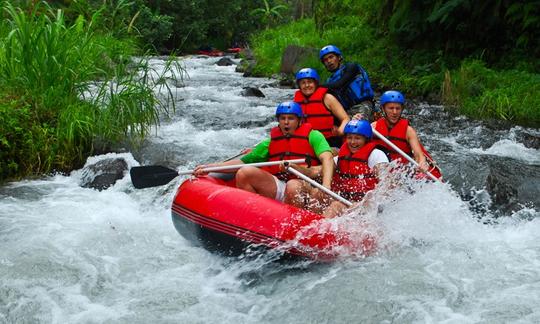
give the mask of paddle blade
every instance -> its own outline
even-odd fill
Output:
[[[159,186],[169,183],[173,179],[178,176],[178,171],[166,167],[160,166],[140,166],[138,167],[132,167],[130,171],[131,180],[135,188],[139,189],[144,188]]]

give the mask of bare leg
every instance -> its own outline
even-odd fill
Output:
[[[236,187],[251,192],[256,193],[269,198],[274,199],[276,196],[277,189],[274,177],[268,172],[258,168],[249,166],[245,166],[238,170],[236,174]]]
[[[338,201],[334,201],[324,210],[323,215],[327,218],[333,218],[340,215],[346,208],[346,205]]]
[[[305,208],[305,199],[308,192],[308,187],[307,189],[305,181],[297,179],[288,180],[285,192],[285,197],[284,202],[299,208]]]
[[[327,207],[330,202],[328,197],[323,193],[313,194],[314,189],[308,182],[298,179],[288,180],[285,194],[285,198],[284,202],[288,204],[292,205],[296,207],[305,209],[315,213],[322,214],[324,208]]]

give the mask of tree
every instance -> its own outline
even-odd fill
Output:
[[[266,28],[268,28],[275,23],[278,19],[282,19],[283,17],[280,12],[280,10],[287,10],[288,8],[287,6],[279,4],[272,7],[270,3],[266,0],[262,0],[264,1],[264,7],[252,10],[250,14],[255,17],[261,17],[262,21]]]

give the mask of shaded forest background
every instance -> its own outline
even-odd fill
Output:
[[[378,37],[390,37],[406,51],[421,50],[441,54],[449,59],[458,59],[474,55],[501,67],[513,67],[518,59],[524,68],[537,71],[539,64],[536,59],[540,54],[540,1],[489,0],[485,1],[461,0],[434,1],[428,0],[347,0],[339,1],[317,0],[230,0],[226,1],[208,0],[175,1],[167,0],[49,0],[50,5],[64,9],[67,17],[75,20],[80,14],[89,20],[97,11],[102,11],[103,20],[97,23],[102,31],[121,36],[131,33],[140,39],[143,45],[150,46],[158,52],[187,51],[209,44],[222,49],[237,43],[247,43],[254,32],[304,18],[314,18],[319,33],[350,22],[350,28],[355,29],[353,16],[365,18]],[[25,7],[38,1],[11,1]]]

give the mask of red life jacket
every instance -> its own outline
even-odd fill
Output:
[[[403,151],[410,156],[413,157],[413,152],[406,139],[406,132],[409,125],[408,120],[401,118],[395,126],[389,131],[388,129],[388,125],[385,118],[381,118],[376,121],[375,128],[382,135],[386,137],[394,144]],[[431,156],[420,142],[420,147],[427,161],[431,167],[429,171],[437,178],[442,178],[442,173]],[[409,161],[381,140],[377,138],[376,143],[387,149],[391,161],[396,160],[404,164],[408,164]]]
[[[308,97],[304,96],[300,90],[296,91],[294,98],[294,101],[300,104],[304,113],[306,122],[311,124],[314,129],[319,131],[327,138],[332,137],[332,129],[334,125],[334,115],[328,110],[323,101],[328,89],[323,87],[318,87],[312,95]]]
[[[270,134],[271,136],[271,140],[269,146],[269,161],[275,161],[305,158],[307,163],[300,165],[309,165],[314,166],[320,164],[318,159],[315,155],[315,153],[309,142],[309,135],[313,127],[308,123],[304,123],[291,135],[284,135],[279,127],[273,127]],[[286,181],[293,178],[288,172],[281,172],[279,166],[270,166],[263,168],[267,171],[278,177],[280,179]]]
[[[332,190],[336,191],[345,198],[354,201],[360,201],[367,192],[374,189],[378,182],[377,178],[368,165],[368,158],[372,151],[376,148],[377,144],[372,141],[360,148],[356,153],[352,154],[346,142],[342,146],[339,150],[337,167],[332,182]]]
[[[408,155],[412,157],[412,151],[407,141],[406,136],[407,129],[409,125],[408,120],[401,118],[391,130],[388,129],[388,125],[385,118],[381,118],[376,121],[375,128],[382,135],[386,137],[394,144]],[[406,164],[410,162],[402,156],[388,145],[381,140],[376,138],[375,142],[379,145],[385,148],[389,153],[390,161],[397,160],[400,162]]]

